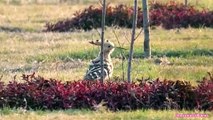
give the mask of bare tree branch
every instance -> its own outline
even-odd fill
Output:
[[[3,75],[1,75],[0,80],[1,81],[3,77]]]
[[[121,55],[122,59],[121,57],[122,61],[122,78],[124,81],[125,76],[124,65],[125,56],[123,50],[124,49],[125,51],[125,48],[122,48],[122,47],[119,40],[117,35],[114,29],[112,29],[112,31],[114,34],[119,45],[120,46],[115,48],[119,48],[119,49],[121,53]]]
[[[141,34],[143,30],[143,28],[142,28],[135,38],[134,40],[138,40],[137,39]]]
[[[102,8],[103,6],[102,0],[99,0],[99,3]]]
[[[130,42],[126,34],[127,33],[124,33],[124,37],[129,44],[130,44]]]
[[[101,37],[101,33],[97,30],[99,29],[95,29],[99,36]]]

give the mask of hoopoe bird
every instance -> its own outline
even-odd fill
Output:
[[[113,70],[113,66],[111,58],[111,54],[114,50],[115,47],[113,43],[107,40],[104,43],[103,51],[104,55],[103,57],[104,59],[103,63],[104,67],[104,71],[103,76],[104,74],[103,78],[106,79],[110,79],[111,75],[112,77]],[[84,80],[100,80],[101,78],[101,53],[100,51],[98,57],[91,61],[91,62],[84,78]],[[94,41],[88,42],[90,43],[97,46],[101,46],[101,41],[99,40]]]

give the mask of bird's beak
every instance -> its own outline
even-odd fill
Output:
[[[124,50],[128,50],[126,48],[118,47],[114,47],[114,48]]]
[[[90,41],[89,43],[94,45],[101,46],[101,42],[98,40],[94,41]]]

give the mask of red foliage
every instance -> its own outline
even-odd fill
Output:
[[[182,4],[173,1],[171,2],[166,3],[168,4],[156,3],[151,3],[150,6],[150,26],[158,26],[160,25],[165,28],[168,29],[184,27],[189,27],[189,26],[197,28],[198,27],[213,27],[213,11],[204,10],[200,11],[195,9],[193,6],[186,6]],[[89,30],[99,28],[101,27],[101,18],[102,10],[100,6],[100,8],[96,8],[93,6],[91,6],[80,12],[75,13],[73,18],[69,19],[62,20],[55,23],[47,23],[45,27],[47,28],[43,31],[59,31],[57,32],[73,31],[77,29]],[[131,28],[132,24],[133,8],[125,5],[119,5],[114,7],[112,6],[107,6],[106,15],[106,25],[109,26],[115,26]],[[141,9],[139,7],[138,12],[138,22],[137,27],[142,27],[143,25],[143,14]]]
[[[154,109],[193,109],[208,110],[212,110],[213,106],[213,82],[212,77],[204,79],[197,87],[193,87],[189,82],[179,81],[166,80],[162,81],[159,80],[149,81],[142,80],[138,83],[114,82],[106,82],[102,84],[98,81],[83,81],[69,82],[63,83],[60,81],[53,79],[46,79],[42,77],[37,77],[33,74],[31,75],[23,75],[24,82],[20,83],[13,80],[8,84],[0,83],[0,107],[8,106],[9,107],[23,107],[29,109],[56,109],[83,108],[96,109],[96,106],[103,102],[105,106],[111,110],[131,110],[144,108],[145,109],[151,108]]]
[[[213,78],[211,74],[209,72],[209,79],[205,78],[203,79],[198,86],[197,90],[196,88],[196,92],[197,98],[196,96],[197,101],[196,99],[198,109],[199,109],[203,110],[201,109],[207,110],[205,109],[209,110],[213,110]]]

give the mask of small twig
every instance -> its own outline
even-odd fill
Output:
[[[127,35],[126,36],[126,32],[123,31],[124,38],[125,38],[128,43],[130,43],[130,42]],[[117,26],[114,25],[114,28],[116,28]],[[119,28],[120,27],[118,27],[118,28]]]
[[[138,40],[137,39],[141,34],[143,30],[143,27],[135,38],[134,40]]]
[[[99,3],[102,8],[103,6],[102,0],[99,0]]]
[[[206,73],[209,75],[209,76],[212,81],[213,79],[213,77],[211,73],[209,72]]]
[[[120,46],[115,48],[121,49],[126,50],[128,49],[121,47],[125,44],[123,42],[122,46],[121,44],[116,33],[114,29],[112,29],[112,31],[114,35],[115,36],[117,41],[119,45]]]
[[[3,77],[3,75],[1,75],[0,80],[1,81]]]
[[[114,34],[119,45],[120,46],[115,48],[119,48],[120,52],[121,52],[122,62],[122,75],[123,81],[125,76],[124,66],[124,62],[125,58],[123,50],[127,50],[124,48],[122,48],[120,42],[116,33],[114,29],[112,29],[112,31]]]
[[[98,33],[99,37],[101,37],[101,33],[97,30],[99,29],[93,29]],[[94,21],[95,20],[90,21],[92,22],[93,26],[95,26]]]
[[[124,34],[124,36],[128,43],[130,44],[130,42],[126,34]]]
[[[17,75],[14,75],[13,78],[14,82],[16,79]]]
[[[96,29],[95,29],[100,37],[101,37],[101,33]]]

